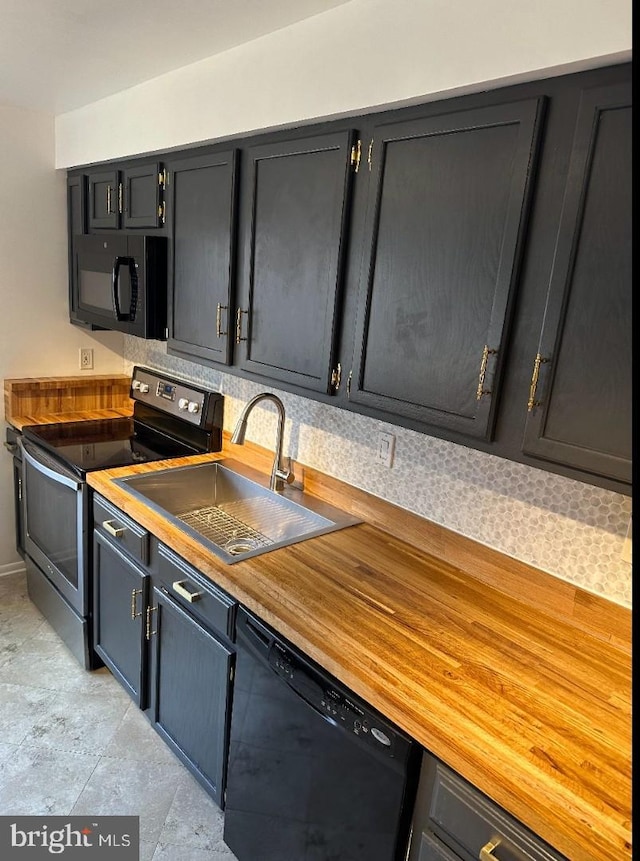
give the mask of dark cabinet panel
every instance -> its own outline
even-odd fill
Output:
[[[67,184],[67,230],[68,252],[69,286],[69,313],[70,321],[86,327],[87,324],[80,322],[77,317],[78,307],[78,289],[77,274],[75,270],[75,236],[86,233],[87,225],[86,192],[86,179],[84,175],[76,175],[68,177]]]
[[[355,361],[350,399],[387,412],[482,438],[490,436],[497,397],[507,324],[518,273],[518,263],[543,100],[532,99],[404,122],[374,126],[372,150],[373,173],[369,196],[366,232],[368,247],[359,298]]]
[[[154,162],[141,165],[88,174],[89,200],[89,229],[135,229],[142,228],[149,229],[161,227],[164,219],[164,176],[160,163]]]
[[[88,174],[89,200],[89,228],[103,228],[118,229],[121,207],[121,191],[118,169]]]
[[[524,452],[618,480],[631,482],[632,426],[632,326],[631,317],[632,287],[632,116],[631,83],[584,90],[581,99],[537,358],[531,362],[534,366],[524,441]]]
[[[95,650],[137,704],[144,709],[146,688],[144,674],[143,649],[145,631],[143,622],[146,610],[149,577],[99,532],[94,531],[93,583],[94,597],[94,646]]]
[[[217,803],[222,807],[230,711],[230,686],[234,652],[199,624],[162,589],[152,589],[156,630],[152,638],[151,665],[151,719],[157,731],[187,764]]]
[[[566,861],[563,856],[469,783],[425,751],[423,757],[420,779],[414,812],[412,836],[408,857],[410,861],[455,861],[496,858],[502,861]]]
[[[168,221],[170,238],[169,281],[169,350],[226,364],[230,361],[234,328],[232,301],[232,292],[235,263],[235,195],[236,152],[231,150],[210,155],[186,158],[168,164]]]
[[[242,284],[242,302],[236,310],[236,343],[240,347],[236,360],[242,368],[273,380],[287,382],[324,393],[331,390],[331,372],[334,365],[352,169],[351,164],[352,132],[342,131],[297,140],[252,147],[247,151],[248,175],[242,210],[252,218],[245,242]]]
[[[164,216],[164,203],[162,197],[162,192],[164,188],[164,176],[159,163],[152,163],[140,167],[128,168],[123,171],[122,189],[122,226],[127,229],[144,228],[156,228],[162,223]]]

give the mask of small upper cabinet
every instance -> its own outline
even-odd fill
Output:
[[[358,308],[355,360],[350,390],[351,400],[393,415],[484,439],[491,436],[507,329],[515,289],[543,99],[531,99],[375,126],[369,151],[372,173],[367,212],[364,258]]]
[[[537,356],[531,356],[532,375],[524,442],[525,453],[613,479],[631,483],[632,425],[632,319],[632,96],[630,82],[585,89],[581,97]]]
[[[89,206],[89,229],[136,229],[140,228],[151,229],[161,227],[164,222],[164,173],[160,164],[156,162],[141,166],[89,173],[88,178]]]
[[[232,301],[236,223],[235,209],[236,151],[227,150],[177,160],[168,163],[167,208],[169,235],[169,352],[184,353],[192,357],[229,364],[235,328]]]
[[[250,147],[246,153],[246,163],[242,211],[247,220],[244,233],[240,295],[235,314],[235,362],[243,369],[264,377],[324,393],[331,392],[335,380],[335,358],[349,203],[353,169],[351,159],[354,134],[348,130]]]

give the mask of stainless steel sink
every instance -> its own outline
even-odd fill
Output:
[[[275,492],[236,470],[253,472],[239,464],[232,468],[221,461],[169,469],[114,480],[116,484],[162,514],[175,526],[195,538],[229,564],[358,523],[358,519],[337,508],[295,489],[287,488],[287,497]]]

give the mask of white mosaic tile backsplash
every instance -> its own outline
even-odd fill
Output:
[[[134,364],[159,369],[225,394],[225,429],[232,430],[244,404],[254,395],[266,389],[276,392],[286,407],[285,454],[471,538],[627,607],[632,603],[631,566],[621,558],[632,509],[631,498],[573,480],[287,393],[167,355],[165,344],[126,336],[124,352],[129,374]],[[248,424],[247,439],[271,449],[275,441],[276,414],[272,404],[254,409]],[[380,430],[396,435],[395,457],[391,469],[373,462]]]

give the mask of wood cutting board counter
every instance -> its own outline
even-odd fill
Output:
[[[122,417],[132,415],[132,402],[129,396],[131,379],[128,375],[81,375],[74,376],[4,379],[5,420],[19,431],[26,425]]]
[[[202,456],[90,473],[89,484],[392,720],[424,746],[573,861],[617,860],[631,858],[630,653],[532,607],[366,522],[229,565],[114,483],[112,478],[217,459],[219,455]]]

